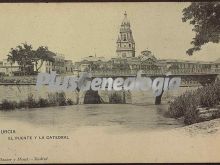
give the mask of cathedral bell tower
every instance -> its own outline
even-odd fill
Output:
[[[127,14],[125,11],[124,16],[124,18],[121,25],[120,29],[120,33],[118,37],[117,43],[117,47],[116,52],[119,58],[120,57],[124,58],[129,57],[135,57],[135,43],[133,38],[132,31],[130,27],[130,23],[127,18]]]

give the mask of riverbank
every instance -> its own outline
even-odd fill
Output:
[[[181,128],[177,128],[176,130],[173,131],[181,132],[185,132],[186,135],[194,136],[198,136],[202,135],[207,136],[211,136],[215,134],[219,134],[220,136],[220,118],[216,119],[214,119],[209,121],[199,122],[201,123],[196,123],[191,125],[185,126]]]
[[[216,82],[197,89],[193,91],[188,91],[177,97],[172,101],[170,102],[169,109],[169,116],[175,118],[180,118],[180,117],[184,118],[184,123],[189,125],[207,120],[215,119],[220,117],[220,81],[216,81]]]
[[[76,104],[70,98],[66,98],[66,94],[63,92],[59,92],[61,93],[55,92],[57,93],[52,93],[48,94],[47,98],[37,98],[39,99],[34,98],[33,94],[29,94],[27,99],[19,101],[20,102],[12,101],[5,99],[0,103],[0,110],[5,111],[25,108],[26,109],[32,108],[36,108],[60,106],[64,106]]]

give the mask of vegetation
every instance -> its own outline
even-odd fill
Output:
[[[75,103],[69,98],[66,99],[65,93],[63,92],[59,93],[57,92],[53,94],[48,94],[48,96],[47,98],[43,98],[35,99],[34,98],[32,94],[30,94],[26,100],[23,100],[19,102],[4,100],[3,100],[1,105],[0,110],[11,110],[25,108],[37,108],[44,107],[59,106],[63,106],[72,105]]]
[[[119,104],[124,103],[124,101],[121,96],[120,93],[116,92],[114,92],[114,93],[110,95],[109,99],[109,103],[114,104]]]
[[[49,51],[47,47],[41,46],[36,50],[33,50],[32,45],[28,45],[27,43],[21,43],[23,44],[19,45],[15,48],[11,48],[11,49],[8,55],[8,61],[9,61],[11,65],[15,62],[17,62],[21,67],[21,72],[23,75],[32,74],[33,74],[33,67],[34,65],[37,73],[40,68],[41,68],[44,61],[52,61],[53,63],[54,59],[53,56],[55,55],[53,52]]]
[[[191,43],[194,47],[187,50],[187,54],[192,55],[195,51],[199,51],[201,48],[201,46],[209,42],[215,43],[219,43],[220,37],[220,2],[212,1],[214,2],[192,2],[188,7],[183,9],[183,16],[182,20],[183,22],[190,21],[190,24],[194,26],[192,30],[196,33],[196,34]]]
[[[57,106],[64,106],[70,104],[68,105],[73,105],[73,101],[70,99],[66,99],[65,93],[63,92],[59,93],[57,92],[54,94],[48,94],[48,102],[50,105]]]
[[[194,91],[187,92],[182,95],[178,97],[172,102],[170,103],[169,110],[169,115],[172,117],[177,118],[184,117],[184,122],[187,124],[192,124],[200,121],[199,117],[198,116],[198,107],[205,107],[209,108],[219,104],[220,102],[220,81],[218,81],[213,84],[210,84],[204,87],[198,89]],[[216,117],[216,115],[212,117]]]

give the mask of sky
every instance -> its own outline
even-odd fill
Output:
[[[52,3],[4,4],[0,4],[0,60],[5,59],[10,49],[15,47],[20,44],[26,42],[32,45],[34,49],[40,46],[48,46],[49,50],[58,53],[64,54],[66,59],[77,61],[84,57],[92,55],[101,56],[107,58],[116,57],[116,42],[122,20],[123,20],[125,10],[130,21],[134,39],[136,44],[136,57],[142,51],[147,49],[152,51],[157,59],[165,59],[170,58],[192,60],[213,61],[220,57],[220,44],[214,44],[210,43],[203,46],[201,51],[197,52],[192,56],[186,55],[186,50],[191,47],[190,43],[195,34],[192,30],[192,26],[188,23],[182,23],[182,10],[190,4],[189,2],[140,2],[138,3]]]

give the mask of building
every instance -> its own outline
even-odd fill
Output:
[[[56,73],[61,74],[69,73],[73,73],[74,68],[75,69],[73,64],[72,61],[73,60],[65,60],[65,59],[64,55],[56,53],[51,53],[51,59],[46,61],[40,60],[37,62],[37,66],[35,62],[34,70],[40,72],[47,73],[51,73],[51,71],[56,71]],[[39,69],[36,69],[37,68]]]
[[[34,60],[37,60],[33,62],[34,67],[34,71],[36,72],[51,73],[51,72],[53,69],[54,62],[54,58],[56,55],[56,54],[50,51],[47,51],[46,57],[45,57],[41,59],[39,58]]]
[[[65,59],[64,55],[60,54],[56,54],[56,56],[54,56],[54,58],[53,71],[56,71],[56,73],[61,74],[65,73]]]
[[[37,71],[40,72],[43,73],[41,72],[46,73],[51,73],[51,72],[53,69],[53,62],[51,61],[40,61],[36,64],[38,65],[35,65],[34,70],[35,71],[39,70]],[[37,69],[38,68],[40,69]]]
[[[30,75],[38,73],[51,73],[51,71],[57,71],[55,72],[59,74],[72,73],[74,72],[78,69],[76,68],[75,68],[71,60],[65,60],[65,59],[64,55],[56,53],[54,53],[50,51],[48,51],[48,53],[45,58],[33,58],[31,63],[22,68],[22,66],[18,64],[18,62],[17,61],[13,62],[7,60],[9,59],[5,59],[2,61],[0,61],[0,75],[21,75],[28,74]]]
[[[75,65],[75,69],[77,69],[82,72],[86,71],[97,70],[104,68],[105,68],[106,63],[106,59],[104,57],[88,56],[89,57],[85,57],[80,60],[82,61],[76,62],[75,61],[74,67]]]
[[[89,56],[87,57],[82,58],[82,60],[87,61],[93,62],[96,61],[105,61],[105,58],[103,57]]]
[[[133,38],[132,31],[130,25],[130,23],[127,18],[127,14],[125,11],[124,16],[124,18],[121,25],[120,29],[120,33],[117,40],[117,47],[116,52],[119,58],[120,57],[124,58],[129,57],[135,57],[135,43]]]
[[[4,59],[4,60],[0,62],[0,75],[8,75],[10,76],[15,74],[20,71],[20,67],[17,62],[11,62],[6,59]]]
[[[73,73],[74,67],[72,61],[73,60],[65,60],[64,63],[65,69],[65,73]]]

